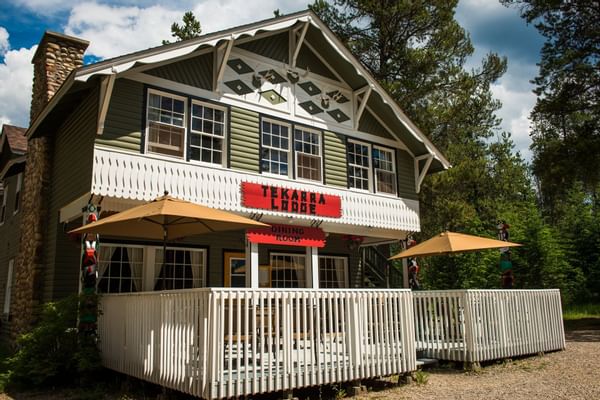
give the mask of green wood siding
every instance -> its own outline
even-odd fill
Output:
[[[313,73],[326,77],[333,80],[338,81],[338,79],[331,71],[306,45],[302,46],[298,55],[297,66],[303,69],[309,69]]]
[[[20,234],[21,225],[20,224],[22,211],[18,211],[15,215],[14,210],[17,182],[17,175],[6,176],[4,182],[6,184],[4,194],[7,197],[4,223],[0,227],[0,308],[0,314],[3,309],[7,283],[9,260],[14,259],[12,280],[14,281],[16,273],[16,258],[19,250]],[[23,198],[23,185],[21,188],[21,205]],[[14,295],[15,291],[14,285],[11,293]],[[2,204],[2,198],[0,195],[0,207]]]
[[[117,79],[114,86],[106,118],[104,131],[102,135],[94,135],[97,144],[113,147],[123,150],[139,153],[141,144],[142,132],[142,125],[144,114],[144,88],[142,83],[124,79]]]
[[[385,139],[395,140],[395,138],[391,136],[383,125],[367,110],[365,109],[361,117],[359,125],[359,131],[372,134]]]
[[[345,188],[347,187],[347,170],[346,147],[346,142],[344,136],[332,132],[324,131],[324,158],[325,180],[327,185],[338,186]]]
[[[166,65],[153,69],[145,71],[146,74],[152,75],[157,77],[208,90],[212,90],[213,62],[213,57],[212,52],[204,55],[199,56]]]
[[[255,40],[238,45],[238,47],[263,56],[269,58],[286,63],[288,62],[289,54],[289,33],[286,31],[279,34],[268,36],[262,39]]]
[[[400,197],[410,199],[418,200],[418,195],[415,190],[414,161],[413,157],[407,152],[403,150],[397,150],[396,155],[397,163],[398,192]]]
[[[79,279],[80,247],[79,242],[71,240],[58,220],[59,210],[66,205],[90,190],[93,166],[93,155],[94,139],[96,135],[99,91],[94,89],[79,105],[58,130],[54,136],[52,174],[49,198],[47,226],[46,264],[44,274],[44,300],[48,301],[66,296],[77,292]]]
[[[249,171],[258,173],[260,160],[259,147],[260,140],[259,117],[258,113],[242,109],[235,107],[231,107],[230,143],[230,168],[235,169]]]

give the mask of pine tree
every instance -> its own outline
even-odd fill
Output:
[[[182,20],[183,24],[181,25],[175,22],[171,26],[171,36],[177,39],[175,41],[180,41],[185,40],[192,39],[200,36],[202,31],[200,23],[196,18],[192,11],[188,11],[183,15]],[[163,40],[162,43],[163,45],[171,43],[171,42],[167,40]]]

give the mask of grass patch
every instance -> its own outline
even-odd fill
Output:
[[[563,320],[573,320],[593,318],[600,318],[600,304],[584,304],[580,305],[576,305],[566,306],[563,312]]]

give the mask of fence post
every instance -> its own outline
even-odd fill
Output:
[[[473,304],[471,304],[473,296],[471,296],[471,290],[462,290],[461,300],[463,307],[464,319],[462,323],[463,327],[465,347],[464,351],[465,355],[465,360],[468,362],[473,362],[478,361],[475,357],[475,351],[474,328],[472,309]]]

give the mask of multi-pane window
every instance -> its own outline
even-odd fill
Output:
[[[2,224],[5,222],[6,212],[6,206],[8,194],[8,185],[4,184],[3,184],[1,188],[0,196],[1,196],[0,220],[0,224]]]
[[[306,255],[301,255],[277,253],[271,253],[270,259],[271,273],[271,286],[274,288],[302,288],[306,287],[305,266]]]
[[[222,109],[194,102],[192,108],[190,139],[190,151],[189,158],[193,160],[219,165],[223,165],[223,155],[225,131],[225,111]]]
[[[144,253],[142,247],[126,246],[120,245],[102,244],[99,249],[98,254],[98,271],[99,281],[97,285],[98,291],[102,293],[112,293],[135,292],[143,291],[142,284],[142,274],[144,263]]]
[[[148,123],[147,148],[148,152],[183,158],[185,146],[185,114],[186,102],[183,98],[152,92],[148,92],[148,99],[147,117]]]
[[[261,142],[262,146],[261,165],[261,171],[278,175],[289,176],[289,154],[290,150],[289,135],[290,126],[277,123],[267,120],[262,120]]]
[[[294,146],[296,158],[296,172],[297,178],[315,181],[322,181],[322,174],[321,139],[320,133],[309,130],[298,128],[294,129]]]
[[[347,280],[347,257],[325,256],[319,256],[319,288],[344,288],[348,287]]]
[[[15,214],[19,211],[20,207],[20,203],[21,195],[20,197],[22,185],[23,173],[19,173],[17,176],[17,182],[15,195],[14,212]]]
[[[204,286],[205,267],[206,261],[205,250],[199,249],[167,248],[166,255],[163,260],[163,248],[156,249],[155,256],[155,283],[154,290],[165,290],[195,288],[199,288]]]
[[[397,193],[396,188],[395,160],[393,151],[373,146],[373,164],[375,172],[375,188],[376,192],[386,193],[395,195]]]
[[[369,190],[370,188],[369,182],[370,168],[370,145],[350,140],[347,141],[348,170],[349,187],[354,188],[364,190]]]

